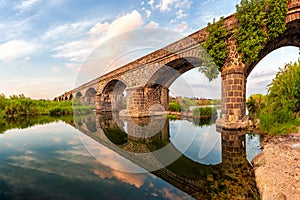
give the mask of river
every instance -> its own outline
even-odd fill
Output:
[[[73,119],[72,117],[58,118],[43,117],[33,118],[26,118],[8,122],[1,122],[0,147],[0,199],[127,199],[260,199],[255,183],[254,174],[249,161],[259,153],[259,137],[239,131],[237,132],[227,131],[217,132],[214,122],[198,123],[185,120],[168,120],[164,118],[149,118],[141,119],[121,118],[110,113],[104,115],[86,116]]]

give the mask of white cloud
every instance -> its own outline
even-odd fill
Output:
[[[213,0],[209,0],[202,2],[201,5],[203,6],[211,3]]]
[[[153,13],[149,10],[145,10],[147,17],[148,19],[151,15]]]
[[[177,2],[175,6],[175,8],[183,8],[190,9],[190,8],[192,4],[192,2],[188,0],[183,0],[185,1],[175,1]]]
[[[110,26],[108,30],[108,35],[111,36],[112,36],[135,29],[142,26],[144,23],[142,19],[141,15],[138,11],[134,10],[132,12],[122,16],[113,21]]]
[[[42,0],[26,0],[24,1],[23,1],[14,8],[20,10],[25,10],[29,9],[39,2],[40,1]]]
[[[71,38],[75,38],[81,35],[86,35],[86,31],[95,24],[96,21],[95,20],[93,21],[82,21],[74,23],[68,23],[54,27],[51,28],[44,34],[43,39],[46,40],[53,40],[57,41],[63,39],[61,38],[66,38],[70,39]]]
[[[159,27],[159,23],[152,21],[150,22],[146,25],[145,24],[145,28],[155,28]]]
[[[84,61],[91,52],[92,50],[92,45],[90,41],[86,40],[80,40],[76,41],[72,41],[67,43],[63,45],[61,45],[53,49],[56,53],[55,53],[54,57],[59,58],[64,58],[68,59],[73,62],[80,62]]]
[[[155,1],[153,0],[149,0],[148,4],[151,6],[153,6]]]
[[[134,10],[132,12],[119,17],[110,23],[106,22],[102,23],[97,23],[95,26],[90,29],[90,33],[94,36],[104,35],[106,38],[114,36],[123,32],[125,32],[141,27],[144,23],[141,15],[138,11]]]
[[[34,43],[26,41],[20,40],[12,40],[0,45],[0,60],[5,61],[9,61],[20,58],[25,57],[25,59],[30,55],[35,52],[38,48],[38,45]]]
[[[159,4],[156,7],[160,9],[160,11],[171,11],[171,7],[174,5],[175,8],[190,9],[192,2],[191,2],[188,0],[181,1],[179,0],[161,0]]]
[[[176,31],[180,32],[181,33],[187,30],[188,28],[188,26],[187,21],[186,23],[185,21],[181,23],[177,26]]]
[[[177,11],[176,14],[176,18],[179,19],[183,18],[183,17],[187,16],[187,13],[186,15],[182,9],[181,9]]]
[[[101,33],[108,31],[108,30],[110,26],[111,25],[107,22],[103,22],[105,23],[98,23],[93,27],[90,29],[90,34],[95,35],[99,35]]]
[[[171,10],[170,6],[176,2],[176,0],[161,0],[161,2],[156,6],[162,11],[169,11]]]
[[[106,22],[86,21],[66,24],[55,27],[47,31],[43,38],[44,42],[49,44],[48,45],[52,48],[52,52],[55,52],[54,57],[67,59],[73,63],[83,62],[98,45],[109,38],[110,38],[123,32],[125,32],[139,28],[143,26],[144,22],[141,15],[138,11],[134,10],[132,12],[123,15],[117,18],[111,22],[105,21]],[[156,24],[150,24],[153,26]]]
[[[120,34],[126,32],[137,29],[143,26],[144,22],[141,15],[138,11],[134,10],[132,12],[121,16],[117,18],[110,23],[109,22],[97,23],[95,26],[91,28],[89,32],[94,39],[93,43],[93,47],[97,46],[109,38]]]
[[[170,20],[171,25],[172,24],[175,24],[177,22],[175,21],[177,20],[174,19]]]

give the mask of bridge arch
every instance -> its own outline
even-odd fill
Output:
[[[125,98],[126,94],[125,89],[127,88],[126,84],[122,81],[120,80],[114,79],[110,81],[103,87],[103,88],[100,94],[99,102],[101,111],[119,111],[125,108],[126,108],[125,102],[126,100]]]
[[[295,20],[291,22],[287,23],[286,27],[287,27],[286,31],[280,36],[270,41],[266,44],[264,48],[259,54],[259,58],[257,62],[249,64],[250,65],[245,66],[245,76],[248,77],[257,64],[266,56],[270,53],[282,47],[292,46],[299,47],[300,49],[300,18],[299,20]]]
[[[169,88],[174,81],[180,76],[186,72],[194,68],[200,67],[201,66],[203,61],[200,57],[200,55],[197,57],[186,57],[178,58],[167,63],[156,71],[151,77],[148,82],[148,85],[154,84],[158,84],[163,86]]]
[[[267,55],[273,51],[282,47],[287,46],[291,46],[300,47],[300,17],[299,13],[295,12],[291,12],[295,8],[289,8],[291,10],[287,17],[286,22],[286,31],[275,39],[268,41],[264,48],[259,53],[258,61],[250,64],[246,65],[242,62],[239,55],[237,51],[237,43],[234,38],[230,38],[228,44],[227,54],[227,58],[224,65],[222,69],[222,118],[217,122],[217,126],[222,127],[228,129],[236,129],[247,128],[246,104],[246,85],[247,79],[251,72],[258,63]],[[297,5],[300,6],[299,1]]]
[[[157,111],[161,109],[156,107],[160,105],[165,108],[161,110],[167,110],[169,101],[169,89],[173,82],[179,77],[190,70],[196,68],[201,67],[203,60],[199,57],[183,57],[175,59],[167,63],[158,69],[150,78],[148,82],[145,87],[144,93],[145,99],[145,105],[144,109],[147,111],[153,111],[151,110]]]
[[[76,99],[80,100],[82,97],[83,96],[81,92],[77,92],[75,96]]]
[[[94,106],[95,102],[95,97],[94,99],[96,92],[96,90],[92,87],[88,89],[85,93],[84,100],[85,104],[92,106]]]

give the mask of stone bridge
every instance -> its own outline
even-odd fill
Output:
[[[246,158],[246,149],[245,132],[241,131],[221,130],[222,154],[222,162],[215,165],[207,165],[196,162],[184,155],[184,152],[180,152],[170,140],[170,133],[169,122],[161,117],[156,117],[151,120],[148,118],[133,118],[119,117],[115,112],[108,112],[104,114],[91,115],[87,117],[79,118],[74,121],[76,128],[99,144],[89,142],[81,139],[87,150],[97,159],[105,165],[107,156],[102,157],[102,150],[97,150],[97,145],[103,145],[126,159],[159,177],[185,192],[198,199],[254,199],[255,194],[259,195],[255,185],[254,174],[252,168]],[[117,169],[122,171],[126,170],[122,163],[116,165],[122,168]],[[135,173],[139,171],[138,170],[128,171]],[[152,134],[145,136],[144,132]],[[116,157],[113,156],[116,162]]]
[[[68,100],[75,97],[89,105],[95,105],[97,111],[120,111],[120,115],[125,115],[133,117],[141,117],[162,114],[168,107],[168,88],[180,75],[193,68],[201,66],[203,61],[201,57],[203,51],[198,46],[207,39],[208,35],[205,28],[163,48],[138,59],[83,85],[54,99],[57,100]],[[228,39],[227,44],[227,57],[221,73],[222,81],[222,114],[217,126],[229,129],[236,129],[245,128],[247,125],[245,110],[246,92],[246,84],[247,78],[256,64],[268,54],[277,49],[284,46],[293,46],[300,47],[300,0],[289,0],[288,5],[288,13],[286,19],[286,31],[281,35],[275,39],[268,42],[260,53],[258,62],[244,65],[241,60],[241,56],[237,51],[237,42],[233,36]],[[224,27],[232,32],[238,24],[238,22],[234,14],[225,19]]]

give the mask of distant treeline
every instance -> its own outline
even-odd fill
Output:
[[[50,116],[59,115],[66,115],[74,113],[73,108],[75,104],[75,109],[79,112],[86,112],[91,110],[93,108],[80,104],[80,102],[75,100],[71,101],[63,101],[57,102],[49,100],[39,99],[41,100],[36,100],[26,97],[22,94],[18,95],[13,95],[8,98],[4,95],[0,93],[0,118],[15,118],[24,116],[47,115],[52,115]]]
[[[172,97],[170,102],[169,103],[169,110],[172,111],[182,112],[188,111],[190,110],[190,106],[204,106],[217,105],[221,105],[221,100],[219,99],[210,99],[200,98],[177,97]]]

